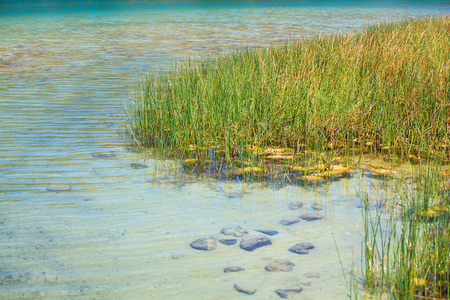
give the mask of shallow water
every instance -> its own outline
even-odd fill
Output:
[[[381,181],[358,174],[316,189],[296,186],[278,187],[209,180],[199,181],[180,175],[181,167],[175,162],[150,159],[143,153],[132,153],[121,138],[126,101],[142,71],[154,72],[168,66],[173,59],[229,50],[248,44],[257,45],[324,32],[355,29],[367,23],[428,15],[450,14],[450,4],[445,1],[400,1],[242,2],[177,2],[113,1],[108,4],[93,1],[59,4],[53,2],[11,1],[0,6],[0,299],[33,298],[107,298],[204,299],[249,297],[234,290],[234,282],[258,290],[252,297],[263,299],[278,298],[274,290],[303,285],[304,291],[295,297],[302,299],[345,299],[347,291],[334,241],[336,241],[347,276],[352,267],[352,257],[359,264],[361,236],[359,192],[382,193]],[[272,229],[281,232],[271,238],[274,245],[247,252],[238,247],[219,244],[216,250],[207,252],[192,249],[189,244],[198,237],[218,236],[222,227],[240,225],[256,235],[255,229]],[[281,219],[311,212],[314,201],[322,203],[324,220],[284,226],[278,223]],[[264,266],[278,258],[288,259],[296,264],[292,272],[271,273],[264,271]],[[305,240],[317,246],[307,255],[298,255],[286,251],[290,247]],[[238,264],[247,270],[240,273],[223,273],[223,268]],[[301,200],[305,205],[300,212],[288,210],[288,203]],[[70,191],[46,191],[50,184],[70,185]],[[309,272],[319,272],[320,278],[309,279],[303,276]],[[146,164],[148,168],[134,169],[132,163]],[[97,154],[115,154],[104,159]]]

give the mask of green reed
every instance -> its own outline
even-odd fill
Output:
[[[203,158],[220,153],[223,159],[237,158],[258,162],[258,151],[272,147],[289,148],[298,153],[308,150],[321,151],[339,148],[339,154],[349,156],[355,151],[374,151],[417,159],[431,156],[448,158],[450,149],[450,17],[410,20],[367,27],[357,34],[345,33],[318,36],[263,48],[247,48],[234,52],[191,60],[176,65],[168,72],[161,72],[160,76],[146,77],[137,87],[128,111],[129,129],[135,143],[191,158]]]
[[[364,282],[365,296],[374,295],[378,298],[407,299],[450,299],[450,182],[440,175],[440,171],[435,164],[428,164],[421,166],[412,183],[407,185],[404,181],[399,181],[394,184],[402,189],[397,191],[398,197],[396,205],[391,202],[378,199],[377,204],[373,207],[374,200],[367,195],[362,213],[364,226],[363,259],[363,271],[361,275]]]

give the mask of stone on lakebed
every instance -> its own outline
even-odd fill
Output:
[[[240,247],[244,250],[248,251],[252,251],[256,249],[264,246],[271,245],[272,243],[270,239],[263,235],[258,235],[254,236],[248,236],[243,238],[240,243]]]
[[[298,293],[299,293],[304,289],[301,287],[297,288],[291,289],[279,289],[275,291],[276,294],[282,298],[287,298],[291,295]]]
[[[308,242],[301,242],[303,243],[299,243],[290,248],[289,251],[294,253],[301,254],[307,254],[309,253],[309,249],[314,249],[315,247],[314,245]]]
[[[300,216],[300,219],[308,221],[313,221],[318,220],[323,218],[323,216],[318,215],[314,215],[307,214]]]
[[[284,219],[280,221],[280,224],[287,226],[290,225],[301,222],[299,218],[291,218],[289,219]]]
[[[256,289],[252,290],[251,289],[243,288],[240,286],[236,284],[234,284],[234,286],[235,290],[241,293],[243,293],[249,295],[255,294],[256,290],[257,291]]]
[[[207,251],[216,249],[216,239],[214,238],[199,238],[191,243],[190,246],[195,249],[199,250],[203,250]]]
[[[265,267],[265,270],[271,272],[277,272],[281,271],[284,272],[288,272],[292,271],[292,270],[295,265],[295,264],[285,259],[279,259],[271,263]]]
[[[225,274],[226,273],[233,272],[240,272],[245,270],[245,269],[239,266],[231,266],[224,269]]]
[[[279,233],[278,231],[274,230],[269,230],[261,229],[257,229],[259,230],[255,230],[255,231],[271,236],[273,236]]]
[[[220,239],[219,242],[225,245],[235,245],[237,243],[237,239]]]
[[[244,229],[239,226],[234,226],[232,227],[227,227],[222,229],[221,232],[223,234],[228,236],[241,237],[248,233],[247,230]]]

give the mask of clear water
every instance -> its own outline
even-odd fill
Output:
[[[273,186],[214,181],[195,181],[179,175],[180,167],[174,161],[157,161],[128,150],[121,137],[126,101],[142,71],[154,72],[167,66],[174,58],[191,57],[218,51],[228,51],[247,44],[257,45],[324,32],[357,29],[364,24],[397,19],[450,13],[450,3],[446,1],[305,1],[162,2],[116,0],[112,1],[7,1],[0,4],[0,299],[55,298],[118,299],[215,299],[224,297],[235,299],[249,297],[234,290],[233,283],[258,290],[252,298],[265,299],[280,298],[273,292],[280,288],[304,287],[303,292],[295,296],[300,299],[346,299],[347,291],[334,239],[338,247],[346,275],[352,268],[352,260],[359,264],[361,230],[358,193],[361,189],[377,195],[382,189],[378,180],[357,175],[317,189],[290,186],[279,189]],[[240,225],[255,235],[254,229],[272,229],[281,232],[272,238],[273,245],[247,253],[236,246],[218,245],[217,250],[206,252],[192,249],[189,244],[198,237],[218,236],[222,227]],[[305,221],[287,227],[278,223],[281,219],[311,212],[314,201],[322,203],[324,220],[309,223]],[[297,264],[292,272],[271,273],[264,271],[264,266],[278,258],[288,259]],[[297,255],[286,251],[290,247],[305,240],[317,246],[309,255]],[[300,212],[288,210],[288,203],[300,200],[306,204]],[[58,192],[46,190],[51,184],[70,185],[71,190]],[[241,265],[246,271],[238,273],[223,273],[223,269],[231,265]],[[319,272],[320,278],[305,278],[307,272]],[[132,163],[147,164],[148,168],[134,169]],[[100,153],[117,155],[109,158],[94,157]]]

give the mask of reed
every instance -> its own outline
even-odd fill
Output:
[[[450,299],[450,209],[449,182],[444,181],[438,170],[429,163],[425,170],[421,170],[411,185],[399,181],[395,184],[402,187],[401,191],[397,190],[399,206],[394,206],[392,202],[385,201],[383,206],[373,206],[374,199],[365,198],[362,213],[364,222],[363,263],[363,271],[360,275],[364,283],[365,295],[374,295],[378,298],[405,299]]]
[[[161,72],[160,76],[147,76],[137,87],[128,110],[128,122],[131,135],[136,144],[162,150],[167,154],[201,160],[220,158],[224,166],[236,166],[235,160],[252,162],[254,167],[261,167],[261,162],[266,160],[268,149],[288,149],[275,154],[282,155],[288,164],[295,165],[307,151],[319,152],[332,150],[342,156],[350,156],[357,152],[371,152],[397,156],[413,160],[435,157],[449,159],[450,143],[450,17],[415,19],[366,27],[358,33],[337,33],[333,35],[322,35],[264,48],[245,48],[238,51],[192,60],[174,65],[170,71]],[[237,165],[243,169],[245,165]]]

